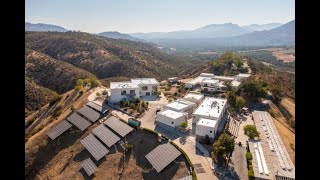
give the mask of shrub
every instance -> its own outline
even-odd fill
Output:
[[[102,95],[98,92],[96,94],[96,96],[100,97],[98,96]]]
[[[166,91],[168,91],[172,88],[168,87],[165,87],[164,90]]]
[[[58,105],[54,111],[53,116],[54,117],[59,117],[61,115],[62,111],[62,107],[60,104],[59,107]]]
[[[131,103],[130,106],[131,109],[135,109],[136,108],[135,104]]]
[[[249,180],[254,180],[255,178],[254,177],[254,173],[252,165],[250,166],[249,167],[248,174]]]
[[[178,92],[174,92],[174,94],[172,95],[177,96],[178,94]]]
[[[244,132],[250,139],[254,139],[255,137],[259,137],[260,134],[257,130],[255,125],[248,125],[244,126]]]
[[[169,103],[173,101],[172,97],[171,99],[170,97],[168,100]]]
[[[51,106],[57,102],[58,101],[62,99],[62,96],[60,95],[55,95],[51,101],[50,101],[49,105]]]
[[[249,160],[247,161],[252,160],[252,154],[249,152],[246,153],[246,159]]]
[[[183,121],[180,126],[184,129],[188,126],[186,125],[188,125],[186,121]]]
[[[126,101],[125,101],[124,105],[125,107],[129,107],[130,106],[130,102],[128,100]]]
[[[119,103],[119,106],[122,107],[124,106],[124,101],[121,100]]]

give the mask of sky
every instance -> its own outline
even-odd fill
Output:
[[[124,33],[147,32],[164,32],[180,30],[190,30],[202,27],[211,24],[233,23],[241,26],[252,24],[279,23],[287,23],[295,18],[295,4],[294,0],[25,0],[25,21],[32,23],[44,23],[58,25],[70,30],[79,30],[83,32],[96,33],[107,31],[118,31]]]

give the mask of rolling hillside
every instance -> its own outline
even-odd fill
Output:
[[[150,44],[125,40],[107,38],[86,33],[74,32],[57,33],[51,32],[26,32],[26,47],[43,53],[54,58],[71,64],[77,67],[90,72],[101,79],[106,78],[123,76],[128,77],[155,77],[159,80],[176,75],[179,71],[181,69],[193,63],[179,58],[178,57],[167,55],[154,46]]]
[[[94,75],[84,70],[78,68],[68,63],[63,62],[50,57],[42,53],[26,48],[25,51],[25,75],[39,85],[50,89],[60,94],[65,92],[73,88],[74,88],[75,83],[78,78],[84,78],[93,77]]]

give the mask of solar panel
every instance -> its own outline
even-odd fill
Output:
[[[192,180],[192,176],[191,175],[181,178],[177,179],[179,180]]]
[[[125,136],[133,130],[134,129],[125,123],[119,120],[113,116],[109,117],[104,123],[105,124],[111,128],[117,133],[121,136],[123,137]]]
[[[105,124],[101,124],[92,130],[93,134],[94,134],[105,144],[109,147],[110,147],[120,140],[120,138],[110,130],[103,125]]]
[[[66,119],[77,127],[82,131],[84,130],[92,124],[86,120],[82,117],[76,113],[75,112]]]
[[[103,106],[101,106],[95,103],[90,101],[90,103],[89,101],[86,105],[96,110],[101,113],[104,113],[108,110],[107,107]]]
[[[97,167],[94,163],[89,157],[88,159],[87,159],[83,161],[82,161],[81,165],[84,170],[85,170],[88,175],[89,176],[90,176],[94,173],[97,168]]]
[[[88,118],[90,121],[94,122],[99,119],[100,115],[99,113],[92,109],[87,106],[84,106],[78,110],[78,112]]]
[[[80,141],[82,144],[90,153],[95,159],[97,161],[99,160],[109,152],[109,150],[97,139],[91,134],[90,134],[84,138]]]
[[[145,156],[152,165],[156,170],[158,173],[162,170],[174,160],[181,154],[181,152],[177,150],[174,146],[169,143],[165,143],[167,144],[162,144],[158,146]]]
[[[65,120],[64,120],[49,130],[47,131],[47,135],[53,140],[59,136],[67,130],[72,127],[72,124],[71,124]]]

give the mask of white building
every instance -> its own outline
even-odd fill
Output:
[[[176,83],[178,81],[178,77],[170,77],[172,78],[168,78],[168,82],[172,83]]]
[[[235,77],[221,76],[217,76],[213,74],[209,73],[201,73],[199,76],[189,82],[186,83],[186,87],[192,89],[197,87],[201,87],[201,90],[204,90],[210,92],[216,92],[214,91],[224,92],[228,89],[227,88],[221,81],[226,82],[232,81],[236,78]]]
[[[186,95],[185,95],[183,99],[187,100],[188,101],[194,102],[198,105],[203,101],[204,97],[204,96],[203,94],[189,93]]]
[[[157,116],[156,121],[158,125],[164,125],[172,127],[176,127],[180,126],[182,122],[186,121],[187,117],[187,113],[174,111],[169,109],[162,111],[157,114]]]
[[[192,123],[197,123],[200,118],[203,118],[215,120],[219,123],[225,112],[227,107],[227,99],[218,98],[210,97],[206,97],[204,100],[198,107],[192,115]]]
[[[205,137],[207,134],[209,137],[210,138],[214,138],[217,131],[218,123],[216,120],[208,119],[204,118],[200,118],[196,125],[196,135],[201,137]]]
[[[154,92],[159,90],[159,83],[156,79],[152,78],[134,78],[136,79],[131,79],[131,81],[123,82],[111,82],[110,85],[110,92],[111,90],[110,101],[113,102],[117,102],[131,98],[137,99],[143,96],[149,96],[153,95]]]
[[[203,79],[201,83],[201,90],[202,90],[210,92],[215,92],[217,88],[219,86],[219,82],[218,80],[210,79],[206,79],[208,78],[204,79]]]
[[[249,77],[251,75],[249,74],[238,74],[236,78],[234,78],[236,79],[232,81],[231,84],[230,83],[232,89],[236,91],[237,91],[241,83],[241,81]]]
[[[194,109],[198,106],[197,105],[196,103],[181,99],[179,99],[175,101],[168,104],[164,106],[164,110],[168,109],[179,112],[185,112],[189,114],[192,114]]]

